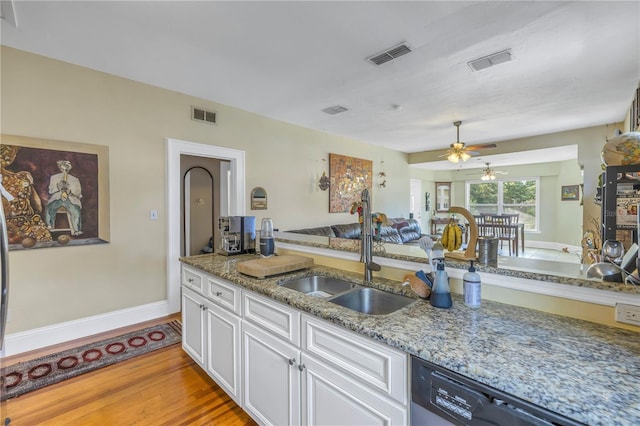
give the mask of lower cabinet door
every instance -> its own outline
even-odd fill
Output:
[[[207,347],[206,369],[209,375],[241,406],[240,380],[241,364],[241,318],[225,309],[207,302],[205,314],[208,332]]]
[[[300,353],[299,349],[244,320],[243,325],[243,392],[244,408],[257,422],[267,425],[300,425]]]
[[[351,378],[313,357],[303,353],[302,360],[304,371],[302,378],[302,424],[311,426],[322,425],[332,426],[363,425],[371,426],[378,425],[408,425],[407,407],[373,392]]]
[[[204,298],[184,286],[182,288],[182,322],[183,326],[182,341],[183,348],[200,366],[204,368],[205,359],[204,355],[205,347],[205,325],[203,312],[204,306]]]

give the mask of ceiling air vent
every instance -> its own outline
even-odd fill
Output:
[[[367,58],[367,60],[375,65],[381,65],[387,62],[391,61],[412,51],[411,47],[407,43],[402,43],[383,52]]]
[[[196,121],[205,122],[211,124],[216,124],[216,113],[199,108],[195,107],[192,107],[192,114],[191,118]]]
[[[491,54],[474,60],[467,62],[468,66],[474,71],[479,71],[501,63],[511,61],[511,54],[510,49],[509,49]]]
[[[17,27],[17,19],[14,4],[14,0],[2,0],[0,3],[0,19],[1,19],[9,23],[15,27]]]
[[[322,110],[324,112],[328,114],[333,115],[348,111],[349,110],[345,107],[338,105],[330,107],[329,107]]]

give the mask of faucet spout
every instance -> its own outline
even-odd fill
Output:
[[[363,231],[361,249],[361,260],[364,264],[364,283],[370,283],[372,279],[372,271],[380,271],[381,267],[376,263],[372,261],[373,232],[370,201],[370,198],[368,189],[364,189],[361,195],[363,222]]]

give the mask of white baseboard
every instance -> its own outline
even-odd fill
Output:
[[[134,307],[53,325],[6,335],[4,347],[5,351],[4,356],[9,356],[85,337],[115,329],[158,318],[172,314],[169,310],[168,300]]]
[[[582,252],[582,246],[577,246],[560,243],[554,242],[542,241],[526,240],[525,247],[557,250],[561,250],[566,247],[570,252]]]

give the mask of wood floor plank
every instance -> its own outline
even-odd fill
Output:
[[[9,400],[3,404],[2,420],[8,417],[10,426],[57,425],[71,426],[140,425],[145,426],[168,425],[220,425],[240,426],[257,424],[182,350],[180,343],[54,384]],[[88,342],[74,342],[73,346],[59,347],[55,350],[62,350]],[[133,331],[137,328],[132,328],[120,333]],[[147,322],[138,328],[150,326]]]

